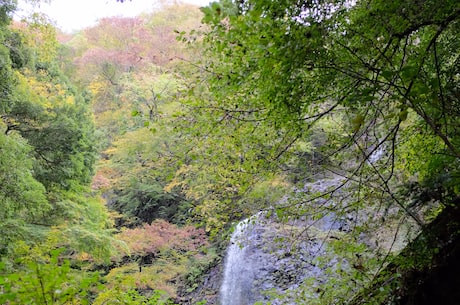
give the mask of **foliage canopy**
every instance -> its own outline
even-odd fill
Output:
[[[430,1],[392,1],[320,1],[298,2],[261,0],[236,2],[222,1],[202,9],[205,15],[203,20],[209,27],[202,42],[207,56],[201,63],[205,79],[191,87],[196,97],[187,104],[196,112],[197,128],[205,141],[213,136],[225,139],[226,145],[235,148],[242,143],[250,150],[258,151],[249,163],[259,170],[263,169],[257,161],[263,158],[265,164],[272,162],[286,169],[284,156],[299,155],[299,143],[311,141],[319,126],[324,141],[322,147],[312,145],[328,162],[328,168],[350,180],[357,181],[362,191],[358,198],[363,198],[366,192],[381,192],[400,209],[421,224],[419,220],[395,195],[402,184],[415,183],[423,188],[437,188],[437,195],[430,194],[448,205],[459,193],[454,185],[458,178],[459,147],[458,94],[458,30],[459,6],[456,1],[446,1],[441,4]],[[336,125],[331,129],[323,127],[332,121]],[[267,138],[271,132],[275,135],[272,141]],[[385,151],[376,161],[376,154]],[[260,142],[268,145],[261,149]],[[228,165],[236,161],[224,161]]]
[[[310,1],[222,0],[202,9],[204,26],[197,26],[198,11],[186,6],[166,8],[158,14],[132,18],[108,18],[74,36],[65,48],[58,43],[56,31],[44,15],[33,15],[22,23],[9,26],[16,1],[0,2],[0,164],[0,273],[1,301],[21,303],[30,300],[38,304],[58,302],[152,304],[170,304],[178,294],[176,280],[190,285],[190,291],[196,288],[196,279],[217,259],[207,241],[207,234],[218,241],[228,235],[229,225],[261,210],[289,224],[294,219],[318,219],[332,212],[337,221],[348,221],[345,235],[328,245],[350,263],[328,269],[342,274],[312,294],[315,283],[307,282],[300,289],[299,302],[309,299],[320,304],[335,304],[347,301],[382,270],[396,242],[382,242],[381,235],[386,232],[409,235],[403,224],[421,229],[446,206],[458,204],[460,188],[460,78],[459,1],[314,0]],[[125,214],[124,227],[115,237],[102,194],[109,207]],[[340,182],[320,191],[303,192],[307,183],[330,175]],[[101,279],[87,268],[105,268],[105,293],[96,291]],[[97,151],[101,152],[96,175],[89,190]],[[167,221],[178,224],[193,223],[203,226],[208,233],[191,226],[178,227]],[[188,52],[174,38],[175,32],[191,48]],[[317,264],[328,265],[326,254]],[[368,237],[366,245],[362,241],[363,233]],[[354,285],[342,284],[350,278]]]

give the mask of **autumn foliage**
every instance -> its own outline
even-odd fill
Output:
[[[198,252],[203,247],[208,245],[207,239],[204,230],[196,228],[192,226],[186,226],[181,228],[164,220],[159,219],[150,224],[145,224],[141,227],[132,229],[124,229],[118,236],[118,238],[125,242],[131,251],[131,254],[140,255],[157,254],[164,250],[171,249],[181,252]]]

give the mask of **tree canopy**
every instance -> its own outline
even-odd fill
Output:
[[[438,187],[437,191],[446,205],[459,194],[454,184],[458,176],[458,88],[458,28],[459,6],[455,1],[446,1],[442,5],[429,1],[395,1],[390,4],[383,1],[317,1],[305,2],[267,1],[247,1],[239,2],[221,1],[203,9],[209,29],[205,34],[203,44],[207,54],[202,61],[201,83],[191,85],[197,97],[190,105],[191,109],[204,109],[208,119],[220,125],[231,124],[252,130],[231,135],[257,150],[257,141],[245,140],[249,133],[255,134],[259,129],[266,135],[267,128],[276,131],[278,144],[268,145],[276,151],[270,156],[264,156],[268,162],[282,163],[280,156],[298,152],[298,144],[317,131],[319,125],[327,140],[321,149],[330,162],[327,167],[350,179],[368,183],[370,187],[389,195],[397,206],[405,210],[404,204],[393,195],[401,184],[413,182],[428,188]],[[370,162],[380,148],[386,153],[376,162]],[[333,129],[324,128],[331,120],[336,123]]]
[[[302,194],[275,206],[276,214],[287,221],[293,217],[319,217],[331,212],[327,206],[321,210],[313,202],[318,198],[343,197],[333,208],[336,217],[355,217],[360,224],[354,227],[356,242],[362,232],[377,232],[380,228],[398,223],[411,223],[413,228],[423,229],[429,221],[426,216],[434,217],[443,207],[457,204],[459,195],[459,123],[458,116],[459,28],[460,6],[456,1],[346,1],[220,1],[202,9],[205,15],[203,20],[208,26],[202,41],[205,54],[201,60],[196,82],[190,85],[193,97],[184,103],[194,114],[183,116],[197,128],[193,130],[201,139],[194,149],[201,148],[205,152],[200,154],[177,177],[184,189],[200,190],[196,184],[203,165],[211,162],[215,176],[203,175],[215,185],[226,185],[225,195],[215,198],[216,188],[201,198],[200,210],[217,211],[222,223],[233,218],[241,206],[248,207],[246,194],[254,185],[253,177],[269,177],[269,173],[286,174],[292,179],[292,160],[309,162],[310,175],[318,164],[323,173],[343,177],[343,183],[329,188],[324,193]],[[247,216],[255,211],[273,208],[273,202],[267,206],[259,204],[244,212]],[[305,175],[290,181],[301,186],[313,176]],[[230,188],[236,194],[231,200],[225,199]],[[219,222],[209,216],[212,226],[219,226]],[[346,300],[346,295],[331,300]]]
[[[311,263],[331,274],[330,280],[307,279],[286,296],[297,303],[328,304],[396,302],[402,292],[393,293],[409,276],[401,275],[404,271],[425,272],[443,260],[438,255],[449,250],[449,241],[459,240],[456,221],[460,199],[460,101],[460,45],[459,30],[460,8],[458,1],[313,0],[309,1],[222,0],[200,9],[187,5],[164,6],[159,12],[130,18],[110,17],[59,42],[59,33],[45,15],[35,14],[19,22],[11,22],[16,1],[0,2],[0,280],[0,303],[157,304],[190,303],[213,299],[201,285],[207,273],[215,276],[234,224],[253,215],[263,215],[291,233],[276,237],[287,257],[299,242],[317,234],[329,250]],[[340,229],[321,232],[311,231],[311,224],[324,218],[341,224]],[[317,189],[313,183],[329,179],[334,182]]]

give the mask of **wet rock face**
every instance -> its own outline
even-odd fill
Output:
[[[325,241],[331,231],[346,231],[347,220],[342,221],[335,215],[326,215],[318,220],[306,219],[298,219],[291,221],[279,221],[274,212],[270,216],[264,213],[260,213],[237,224],[231,239],[224,262],[223,279],[220,291],[220,299],[221,305],[250,305],[260,302],[265,305],[268,301],[273,305],[282,304],[297,304],[291,295],[309,278],[313,278],[320,282],[326,280],[325,265],[321,268],[316,265],[316,259],[324,254],[326,247]],[[311,184],[306,185],[304,189],[293,191],[298,194],[308,192],[323,192],[340,184],[342,178],[331,178],[317,181]],[[321,201],[316,204],[324,206],[333,203]],[[313,228],[314,234],[305,234],[308,228]],[[278,204],[283,205],[288,199]]]
[[[280,301],[269,295],[276,294],[283,295],[299,287],[307,277],[320,278],[324,276],[322,269],[313,264],[314,259],[323,252],[324,245],[322,240],[313,239],[293,241],[282,231],[277,223],[255,216],[238,225],[232,237],[225,261],[223,280],[220,293],[222,305],[246,305],[269,301],[273,304],[289,304],[287,300]]]

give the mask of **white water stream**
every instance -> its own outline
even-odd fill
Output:
[[[250,219],[240,222],[236,227],[231,239],[229,247],[228,246],[225,262],[223,282],[221,288],[221,305],[246,305],[252,294],[252,284],[254,281],[254,268],[251,264],[247,263],[248,251],[248,245],[245,245],[242,237],[245,235],[245,231],[250,225],[251,227]]]
[[[297,305],[288,297],[282,300],[265,296],[263,291],[274,291],[279,296],[285,295],[299,287],[306,278],[314,278],[320,281],[328,280],[323,270],[315,265],[314,259],[324,254],[324,240],[316,238],[309,238],[296,241],[295,248],[290,249],[286,253],[286,243],[276,241],[284,235],[275,219],[267,220],[264,213],[259,213],[243,221],[235,227],[225,258],[223,280],[220,291],[220,305],[242,305],[265,304],[278,305],[282,304]],[[301,231],[306,227],[311,226],[315,227],[318,232],[346,231],[347,220],[338,219],[334,213],[330,212],[315,220],[306,217],[298,222],[289,222],[289,226]],[[343,177],[335,176],[308,183],[301,189],[294,190],[294,194],[311,193],[325,193],[343,186]],[[367,161],[371,164],[377,162],[386,153],[382,144],[369,156]],[[333,198],[328,200],[319,199],[311,203],[319,208],[336,205]],[[288,203],[290,198],[286,197],[278,204],[282,205]],[[333,192],[335,197],[337,192]]]
[[[231,238],[225,258],[223,280],[220,291],[220,305],[252,305],[257,302],[264,304],[270,299],[271,304],[290,304],[271,299],[263,294],[269,290],[283,294],[298,287],[306,277],[322,277],[322,270],[312,264],[312,260],[323,252],[323,241],[311,239],[298,242],[292,252],[297,256],[286,255],[288,248],[276,241],[283,236],[282,226],[272,219],[268,220],[263,213],[259,213],[241,222],[236,226]],[[304,189],[295,192],[319,192],[324,191],[329,187],[337,186],[341,181],[340,177],[324,179],[305,185]],[[325,217],[322,221],[317,223],[318,230],[329,230],[337,223],[330,217]]]

